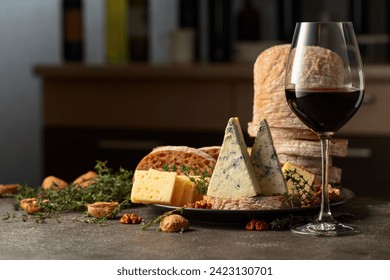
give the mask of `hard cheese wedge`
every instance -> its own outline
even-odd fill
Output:
[[[261,189],[261,193],[266,196],[270,196],[276,194],[281,194],[287,191],[286,183],[276,151],[274,147],[271,133],[268,124],[266,120],[261,120],[258,131],[251,153],[251,162]]]
[[[301,181],[306,181],[308,186],[304,188],[308,191],[310,191],[310,187],[309,186],[313,185],[315,179],[315,175],[309,172],[303,168],[293,164],[289,162],[287,162],[283,165],[282,169],[284,176],[288,172],[290,172],[291,176],[295,179]],[[293,188],[294,186],[292,181],[288,179],[287,184],[288,192],[293,192]]]
[[[152,169],[145,171],[141,170],[137,170],[134,174],[134,178],[131,196],[131,201],[135,203],[139,203],[150,204],[154,203],[159,204],[165,204],[169,205],[172,201],[174,193],[176,177],[176,172],[163,172]]]
[[[171,205],[179,206],[183,206],[188,203],[192,203],[202,199],[203,195],[197,192],[195,187],[195,183],[191,181],[189,177],[185,175],[178,175],[176,178],[175,189],[175,193],[176,191],[179,195],[180,194],[177,201],[173,201]]]
[[[131,201],[135,203],[152,204],[156,203],[160,204],[176,206],[184,206],[185,204],[194,202],[202,199],[202,195],[197,193],[194,182],[192,182],[188,176],[182,175],[177,175],[176,172],[168,172],[149,169],[148,171],[142,170],[136,170],[134,174],[134,179],[131,197]]]
[[[207,194],[209,196],[221,198],[238,198],[255,196],[261,193],[261,191],[258,183],[251,163],[238,118],[234,117],[229,119],[225,132],[223,143],[221,147],[220,153],[210,181]]]

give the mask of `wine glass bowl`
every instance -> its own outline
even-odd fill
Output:
[[[285,94],[290,108],[301,121],[318,135],[321,143],[322,159],[322,192],[320,212],[315,222],[292,228],[293,232],[305,234],[328,236],[355,234],[360,231],[356,227],[344,225],[338,222],[333,218],[330,210],[328,192],[328,178],[329,144],[333,135],[349,121],[358,110],[362,102],[364,94],[364,79],[360,55],[352,24],[348,22],[304,22],[296,24],[295,30],[286,67]]]

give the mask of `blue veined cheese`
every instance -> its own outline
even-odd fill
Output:
[[[246,145],[238,118],[234,117],[229,119],[225,132],[224,138],[216,165],[209,183],[207,195],[210,196],[220,198],[239,198],[255,196],[261,193],[261,191],[252,166],[250,160]]]
[[[270,196],[276,194],[281,194],[287,191],[286,183],[280,164],[273,142],[271,133],[267,121],[264,119],[261,120],[257,135],[251,152],[251,162],[253,167],[263,195]]]

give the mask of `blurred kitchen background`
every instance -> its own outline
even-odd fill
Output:
[[[69,181],[94,167],[96,160],[107,160],[109,166],[131,169],[153,147],[159,145],[187,145],[196,147],[221,144],[227,119],[234,115],[239,116],[244,132],[252,116],[253,80],[253,63],[259,53],[269,46],[290,42],[296,21],[353,21],[365,65],[367,82],[365,103],[355,117],[337,136],[349,139],[351,151],[348,158],[336,160],[343,168],[343,184],[361,194],[369,194],[377,190],[388,191],[387,164],[389,153],[390,127],[387,123],[390,85],[390,18],[390,2],[383,0],[336,0],[322,1],[300,0],[70,0],[63,1],[43,0],[0,0],[0,7],[0,102],[1,106],[0,139],[0,183],[19,183],[38,186],[44,176],[54,175]]]

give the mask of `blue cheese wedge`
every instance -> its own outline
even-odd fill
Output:
[[[209,183],[207,195],[212,197],[223,198],[239,198],[256,196],[261,193],[261,191],[252,166],[250,160],[246,145],[238,118],[234,117],[229,119],[225,132],[224,138],[216,165]]]
[[[273,142],[271,133],[267,121],[264,119],[261,120],[257,135],[252,150],[250,159],[263,195],[268,196],[285,193],[287,190],[286,183],[280,164]]]

